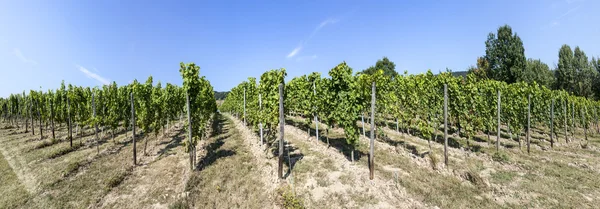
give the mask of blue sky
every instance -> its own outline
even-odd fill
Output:
[[[563,44],[580,47],[590,56],[600,56],[600,12],[600,1],[561,0],[553,1],[525,1],[225,1],[203,2],[163,1],[155,3],[148,1],[0,1],[0,97],[30,89],[58,88],[62,79],[75,85],[94,86],[114,80],[121,86],[135,79],[143,81],[151,74],[155,81],[169,82],[180,85],[182,81],[178,70],[180,62],[194,62],[201,67],[201,75],[206,76],[217,91],[228,90],[249,77],[258,77],[266,70],[285,67],[289,78],[316,71],[325,73],[344,60],[356,71],[365,69],[384,56],[395,62],[399,72],[420,73],[430,69],[436,72],[449,68],[455,71],[464,70],[475,63],[477,57],[485,54],[485,41],[489,32],[495,32],[500,25],[509,24],[524,42],[526,57],[541,59],[552,67],[557,63],[559,47]]]

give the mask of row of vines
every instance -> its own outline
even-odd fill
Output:
[[[368,115],[371,105],[372,82],[376,85],[376,125],[380,133],[381,127],[390,126],[398,131],[419,136],[430,141],[443,123],[444,85],[448,88],[448,109],[449,125],[457,134],[466,138],[468,149],[474,135],[486,133],[490,142],[490,134],[498,133],[500,125],[506,128],[511,138],[514,133],[521,144],[520,135],[527,132],[528,127],[544,128],[551,139],[552,145],[558,140],[558,133],[563,134],[566,141],[571,141],[577,128],[582,128],[586,131],[593,127],[598,133],[598,118],[600,102],[572,95],[562,90],[552,90],[534,83],[508,83],[492,80],[478,80],[475,76],[455,77],[449,71],[435,75],[430,71],[422,74],[412,75],[405,74],[394,77],[385,76],[381,70],[373,74],[353,73],[352,69],[344,62],[329,71],[329,77],[323,77],[317,72],[293,78],[285,86],[285,114],[297,114],[302,116],[308,124],[313,123],[318,127],[319,123],[342,128],[345,133],[347,144],[357,147],[360,133],[359,122],[363,116]],[[274,132],[277,124],[277,106],[278,102],[277,85],[284,82],[285,69],[266,71],[258,82],[252,77],[233,88],[220,109],[238,115],[251,126],[258,128],[265,124],[267,134]]]
[[[12,94],[7,98],[0,98],[0,115],[4,121],[18,128],[24,128],[27,133],[30,129],[35,136],[35,121],[39,126],[40,139],[44,139],[43,126],[52,132],[52,139],[55,140],[55,123],[59,125],[63,124],[69,128],[67,138],[73,147],[73,131],[76,137],[82,135],[81,131],[87,126],[96,128],[100,127],[102,131],[110,130],[112,138],[119,127],[126,130],[137,127],[146,135],[151,134],[158,135],[160,131],[168,129],[169,123],[180,118],[189,109],[192,125],[190,131],[192,135],[185,143],[188,152],[195,154],[195,146],[200,138],[206,135],[205,131],[212,115],[216,110],[213,88],[205,77],[199,77],[199,67],[193,63],[187,64],[181,63],[180,72],[183,78],[183,87],[168,83],[163,87],[160,82],[155,84],[151,75],[143,84],[135,80],[130,84],[119,86],[114,82],[110,84],[91,88],[62,83],[58,89],[52,89],[45,92],[41,90],[24,91],[20,94]],[[189,96],[189,105],[186,109],[186,96]]]

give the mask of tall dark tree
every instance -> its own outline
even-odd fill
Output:
[[[523,42],[517,34],[513,32],[510,26],[505,25],[498,28],[497,34],[489,33],[487,41],[485,42],[486,46],[486,53],[485,58],[489,64],[489,70],[488,77],[492,79],[513,83],[518,81],[526,65],[526,60],[524,52]]]
[[[526,67],[519,79],[516,81],[521,81],[529,83],[535,82],[540,85],[546,87],[551,88],[554,82],[554,76],[548,65],[544,63],[539,60],[531,59],[531,58],[527,60]]]
[[[576,73],[576,79],[575,83],[576,95],[585,97],[590,98],[593,96],[593,83],[597,73],[593,68],[586,55],[584,51],[577,46],[574,51],[574,55],[573,66]]]
[[[594,62],[598,63],[594,59],[590,62],[585,53],[579,47],[575,47],[575,51],[571,51],[570,46],[565,44],[559,49],[559,57],[558,68],[555,73],[556,79],[556,88],[565,90],[576,95],[590,98],[594,96],[594,84],[597,79],[598,71],[595,69]]]
[[[399,75],[398,74],[396,70],[395,72],[395,63],[391,61],[386,57],[381,58],[383,59],[377,61],[375,65],[376,66],[371,66],[368,68],[362,71],[362,73],[371,75],[377,72],[377,70],[383,70],[384,74],[385,75],[393,78]]]
[[[575,89],[573,88],[576,75],[575,70],[573,66],[573,52],[570,47],[570,46],[565,44],[560,47],[559,52],[559,57],[557,69],[555,72],[556,81],[555,86],[556,89],[562,89],[567,91],[573,93]]]
[[[591,67],[595,70],[596,74],[596,76],[593,83],[594,83],[593,91],[594,91],[596,98],[596,99],[600,99],[600,56],[599,58],[595,58],[593,57],[590,63]]]

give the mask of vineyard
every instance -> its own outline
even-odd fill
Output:
[[[291,182],[289,175],[300,169],[296,164],[308,161],[302,152],[312,152],[313,148],[300,148],[304,146],[324,146],[329,155],[343,155],[353,167],[364,164],[369,170],[358,174],[365,181],[387,180],[407,188],[419,183],[447,192],[424,194],[422,188],[414,191],[423,202],[446,207],[493,207],[525,205],[537,207],[563,207],[582,204],[590,208],[593,194],[597,194],[597,190],[589,190],[599,185],[599,181],[590,179],[599,169],[591,162],[597,162],[599,137],[598,110],[600,102],[569,94],[562,90],[551,90],[535,83],[516,82],[512,84],[491,80],[480,80],[473,74],[463,77],[454,77],[449,71],[435,75],[431,72],[415,75],[385,76],[381,70],[372,74],[354,73],[346,63],[342,63],[329,71],[329,77],[323,77],[317,72],[293,78],[285,84],[286,69],[271,70],[264,73],[258,82],[252,77],[233,88],[220,109],[238,118],[260,138],[257,143],[276,155],[287,162],[290,172],[285,175],[279,170],[278,176]],[[517,189],[530,191],[506,191],[518,186],[501,184],[519,180],[541,178],[563,188],[565,177],[573,185],[582,180],[595,186],[547,190],[547,186],[531,186]],[[463,191],[470,197],[464,197],[459,186],[417,178],[410,182],[401,179],[419,172],[423,165],[430,170],[423,175],[446,175],[441,181],[465,181],[476,187],[479,191]],[[274,135],[278,130],[276,125],[284,126],[277,112],[285,115],[285,129],[291,129],[296,136],[279,138]],[[310,193],[316,191],[309,186],[299,196],[319,204],[332,204],[315,201]],[[560,201],[562,193],[578,196],[581,202]],[[322,172],[305,174],[301,169],[297,175],[304,177],[323,178]],[[393,195],[373,202],[398,203]],[[555,167],[566,169],[582,169],[581,173],[572,171],[561,173]],[[363,194],[378,200],[376,192],[366,190]],[[285,93],[277,94],[278,84],[283,84]],[[360,203],[348,200],[343,205],[355,206]],[[407,205],[423,207],[410,201]],[[356,173],[345,169],[345,175]],[[396,159],[409,156],[414,159]],[[390,188],[378,188],[388,192]],[[551,179],[546,174],[560,179]],[[499,178],[500,183],[491,181]],[[526,196],[533,195],[535,200]]]
[[[0,202],[1,208],[124,208],[241,208],[413,208],[594,207],[600,183],[594,176],[600,172],[600,127],[598,121],[600,102],[531,83],[520,82],[510,83],[478,78],[471,73],[464,77],[455,77],[449,72],[390,76],[379,70],[372,73],[354,72],[344,61],[330,70],[327,77],[316,72],[286,80],[286,69],[269,70],[258,78],[250,77],[228,92],[224,101],[217,102],[210,82],[200,75],[200,67],[192,63],[179,65],[183,85],[154,83],[151,75],[143,84],[135,80],[130,84],[118,87],[116,83],[91,88],[63,84],[56,90],[22,92],[0,100],[2,191],[11,191]]]

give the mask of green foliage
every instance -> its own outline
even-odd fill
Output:
[[[496,152],[492,155],[492,159],[497,162],[501,162],[504,163],[509,162],[509,158],[507,154],[502,152]]]
[[[333,102],[332,108],[328,117],[333,124],[337,124],[344,129],[346,140],[349,145],[356,146],[358,145],[359,131],[356,121],[362,108],[360,94],[356,89],[360,89],[359,84],[356,79],[352,74],[352,69],[344,62],[329,71],[329,75],[331,76],[331,80],[329,84],[329,94],[326,95],[328,100]]]
[[[297,197],[289,187],[281,187],[283,188],[278,188],[278,192],[281,198],[281,204],[283,208],[290,209],[300,209],[305,208],[303,205],[302,201]]]
[[[371,66],[360,73],[370,75],[377,73],[378,73],[379,70],[382,70],[384,75],[388,77],[393,78],[399,75],[395,70],[395,63],[391,61],[386,57],[383,57],[383,59],[378,60],[375,65],[376,66]]]
[[[521,82],[531,83],[535,82],[540,85],[545,87],[550,88],[554,85],[554,76],[548,65],[544,63],[540,60],[528,59],[526,65],[526,67],[518,81]]]
[[[189,108],[191,120],[192,134],[192,139],[186,141],[187,152],[191,150],[196,146],[198,140],[199,140],[204,136],[206,127],[211,115],[216,111],[216,105],[213,88],[205,77],[200,77],[199,70],[201,68],[193,63],[186,64],[182,63],[180,65],[180,70],[183,80],[183,89],[184,93],[189,99]]]
[[[513,36],[512,27],[505,25],[498,28],[497,34],[490,33],[485,44],[486,46],[486,53],[485,58],[489,64],[490,68],[487,74],[490,78],[509,83],[513,83],[519,81],[522,75],[522,72],[525,68],[526,64],[526,60],[524,52],[523,42],[516,33]]]

